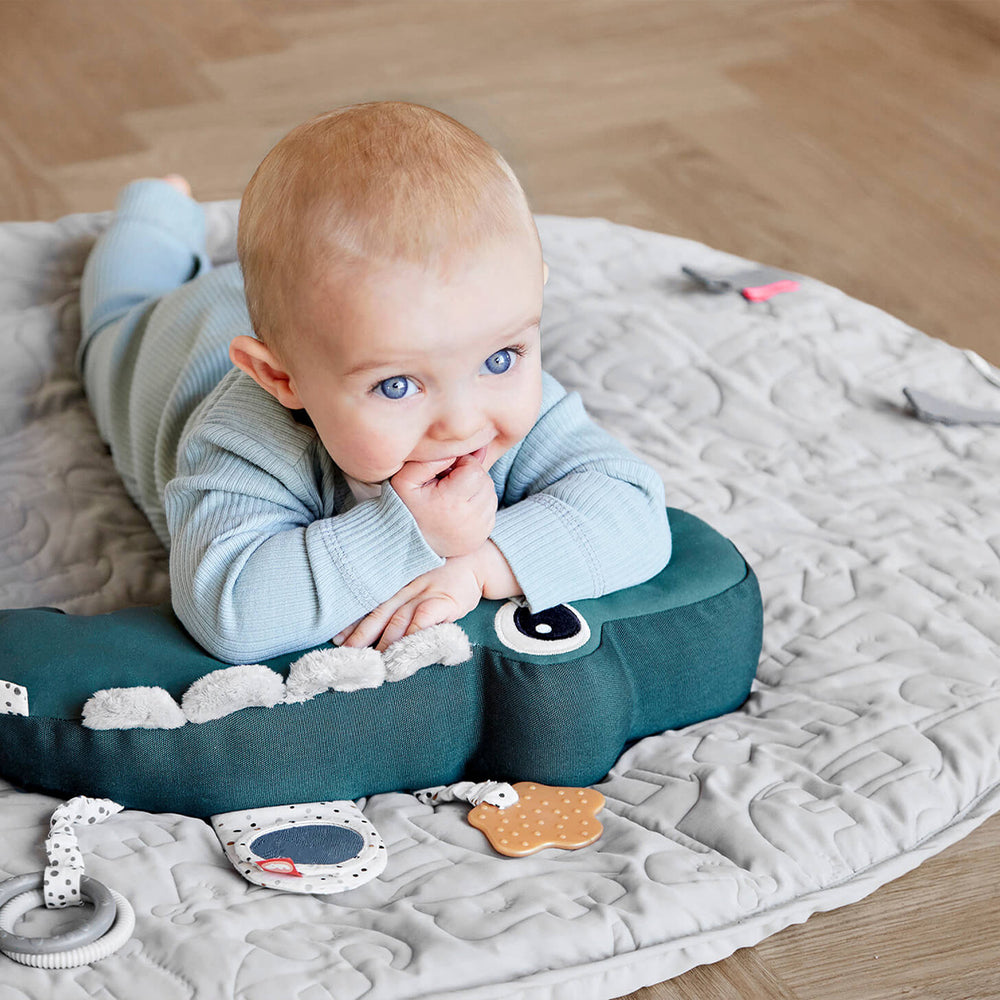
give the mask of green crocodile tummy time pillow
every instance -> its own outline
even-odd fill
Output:
[[[533,614],[515,602],[484,602],[456,625],[441,625],[402,640],[386,652],[340,649],[329,645],[251,665],[229,666],[209,656],[189,638],[168,607],[132,608],[93,617],[67,615],[52,609],[0,610],[0,774],[18,784],[64,796],[83,794],[110,798],[130,808],[204,816],[245,808],[340,799],[449,783],[464,777],[584,786],[602,779],[630,740],[732,711],[747,698],[761,649],[762,609],[757,580],[734,545],[694,516],[672,509],[673,553],[670,564],[649,582],[609,595]]]

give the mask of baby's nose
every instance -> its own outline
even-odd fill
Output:
[[[432,430],[432,434],[439,440],[458,441],[462,442],[469,441],[477,437],[485,424],[485,417],[480,407],[471,399],[459,395],[443,403]]]

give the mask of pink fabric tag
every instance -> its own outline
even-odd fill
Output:
[[[741,294],[748,300],[752,302],[761,302],[766,301],[777,294],[796,290],[800,287],[798,281],[786,279],[759,286],[749,286],[741,289]]]

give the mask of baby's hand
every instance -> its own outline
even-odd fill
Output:
[[[389,482],[413,516],[424,538],[435,553],[444,558],[466,555],[475,551],[486,541],[495,524],[497,499],[493,482],[476,455],[464,455],[453,464],[449,462],[407,462]]]
[[[483,594],[483,585],[476,572],[476,556],[448,558],[445,564],[417,578],[357,623],[338,635],[333,641],[351,647],[367,647],[378,640],[377,649],[383,651],[400,638],[436,624],[458,620],[477,606]]]

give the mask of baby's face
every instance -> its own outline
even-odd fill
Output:
[[[288,364],[297,393],[330,456],[345,473],[365,483],[385,482],[409,462],[449,463],[471,453],[487,468],[529,432],[538,416],[541,398],[539,326],[542,303],[543,266],[536,238],[527,233],[458,256],[439,272],[404,263],[373,265],[357,277],[315,290],[305,312],[310,327]]]

